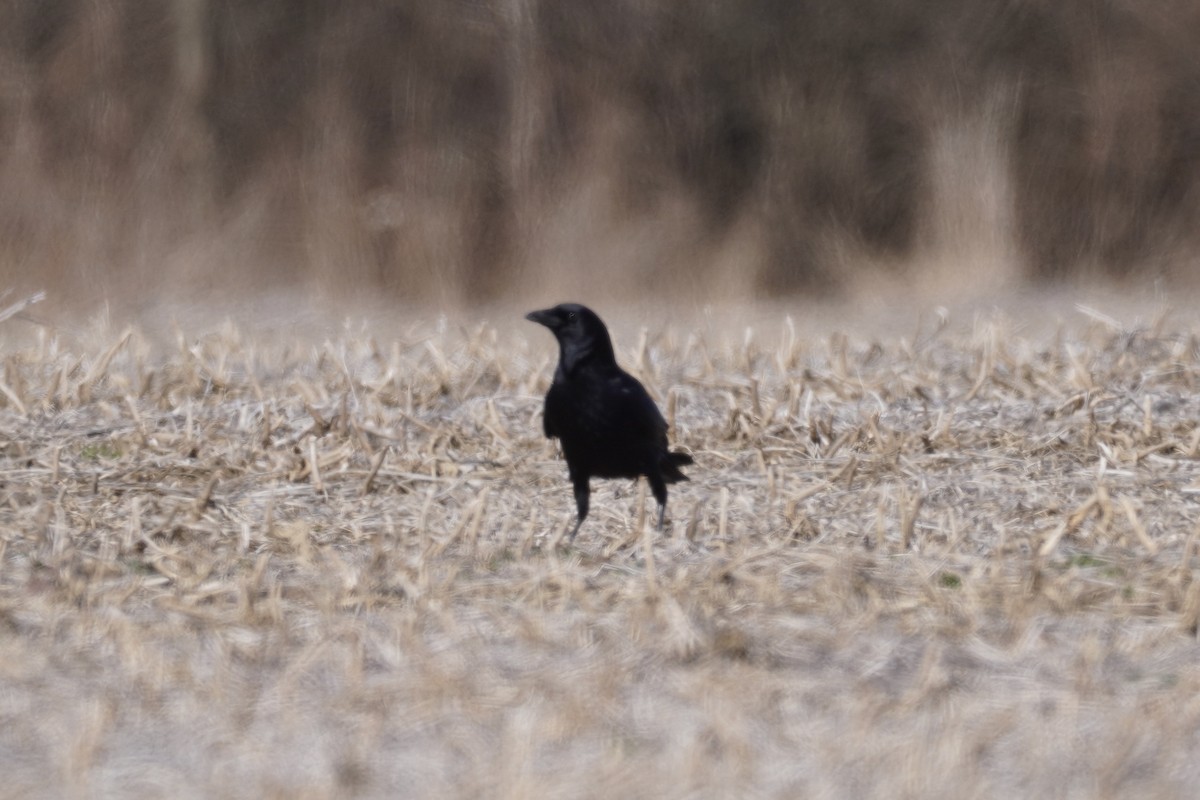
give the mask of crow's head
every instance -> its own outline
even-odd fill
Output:
[[[591,360],[615,364],[615,359],[608,331],[599,317],[585,306],[572,303],[563,303],[552,308],[530,312],[525,318],[547,327],[555,336],[560,346],[560,361],[564,369],[570,374],[578,364]]]
[[[554,307],[528,313],[525,318],[538,323],[550,329],[560,341],[564,339],[583,339],[594,336],[608,334],[605,325],[595,313],[583,305],[572,303],[564,303]]]

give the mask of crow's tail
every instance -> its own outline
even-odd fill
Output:
[[[664,481],[670,483],[689,480],[680,470],[680,466],[694,464],[693,458],[689,455],[681,452],[666,452],[660,462],[660,472]]]

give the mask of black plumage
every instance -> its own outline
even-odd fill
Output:
[[[525,318],[545,326],[556,336],[561,352],[551,387],[546,395],[543,421],[545,436],[560,439],[574,491],[579,516],[569,537],[574,538],[589,511],[590,478],[635,478],[644,475],[659,506],[658,529],[663,529],[668,484],[688,479],[678,467],[694,462],[688,454],[668,451],[666,421],[641,383],[618,366],[607,329],[597,314],[579,304],[565,304],[529,313]]]

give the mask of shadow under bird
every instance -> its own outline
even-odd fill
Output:
[[[667,497],[667,484],[688,480],[678,467],[694,463],[690,454],[668,451],[667,422],[641,383],[618,366],[607,328],[598,316],[583,305],[568,303],[528,313],[525,318],[548,328],[556,337],[560,350],[559,361],[545,401],[543,424],[545,436],[560,439],[574,491],[579,516],[569,538],[573,540],[589,511],[590,478],[637,478],[644,475],[659,506],[658,529],[663,527]]]

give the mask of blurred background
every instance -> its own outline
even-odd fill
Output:
[[[400,302],[466,305],[526,296],[713,299],[845,294],[865,284],[981,291],[1036,281],[1195,281],[1200,235],[1200,5],[1192,1],[1011,0],[354,0],[5,0],[0,15],[0,285],[85,301],[226,295],[282,288]]]

